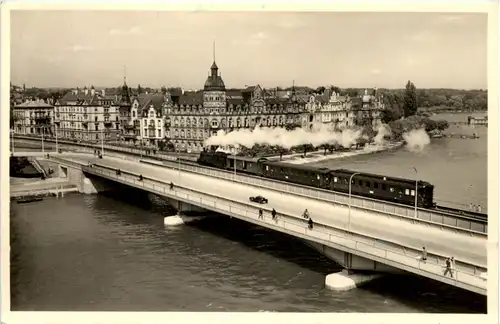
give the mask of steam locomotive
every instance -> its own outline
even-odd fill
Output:
[[[417,206],[425,208],[435,207],[433,199],[434,186],[427,182],[401,178],[383,176],[375,174],[358,172],[342,169],[336,169],[320,168],[302,165],[295,165],[281,162],[271,161],[263,157],[254,158],[231,155],[223,152],[203,151],[197,159],[198,164],[211,167],[235,171],[241,173],[267,178],[344,193],[349,193],[349,179],[351,179],[351,193],[355,195],[403,204],[413,206],[415,205],[415,194],[417,194]]]

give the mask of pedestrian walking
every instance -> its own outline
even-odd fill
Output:
[[[422,251],[421,260],[422,262],[426,263],[427,257],[427,251],[425,247],[426,246],[422,247]]]
[[[276,218],[276,214],[277,214],[275,209],[273,208],[271,213],[272,215],[272,219],[275,220]]]
[[[447,258],[445,262],[446,262],[445,270],[443,275],[445,276],[449,273],[451,278],[453,278],[453,273],[452,266],[453,258]]]
[[[259,219],[263,219],[263,213],[262,209],[259,209]]]
[[[313,218],[309,218],[308,222],[308,226],[311,231],[313,228],[314,223],[312,219]]]

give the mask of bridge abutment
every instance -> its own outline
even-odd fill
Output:
[[[64,165],[59,165],[57,172],[61,178],[66,178],[71,183],[77,186],[78,192],[86,194],[95,194],[101,192],[114,191],[120,186],[116,183],[112,182],[105,179],[86,174],[81,169],[68,166]]]
[[[351,253],[338,250],[315,242],[308,241],[305,243],[312,247],[340,265],[344,268],[341,272],[333,273],[326,276],[325,281],[325,286],[329,289],[337,291],[346,291],[358,287],[363,284],[373,281],[388,273],[396,274],[402,272],[401,270],[388,266],[384,264],[355,255]]]

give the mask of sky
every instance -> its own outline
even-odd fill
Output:
[[[356,87],[403,88],[408,80],[412,80],[417,88],[487,89],[487,13],[387,13],[365,12],[260,12],[76,11],[17,11],[11,12],[11,80],[14,84],[39,87],[121,86],[125,73],[129,86],[180,86],[186,89],[199,89],[203,87],[213,60],[213,45],[215,41],[215,59],[227,88],[259,84],[265,87],[298,85],[308,86],[333,85],[341,87]]]

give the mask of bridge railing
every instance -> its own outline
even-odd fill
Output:
[[[341,193],[278,181],[252,176],[237,174],[224,170],[220,170],[187,164],[180,164],[175,162],[165,161],[159,162],[155,161],[141,160],[142,162],[159,166],[165,166],[174,169],[178,169],[221,179],[228,180],[294,194],[316,199],[343,206],[349,206],[373,212],[400,218],[402,217],[410,221],[416,221],[439,226],[446,229],[481,236],[487,235],[487,224],[467,218],[462,218],[455,215],[439,212],[430,211],[425,209],[418,209],[417,215],[415,215],[415,210],[404,205],[388,202],[382,202],[378,200],[352,195],[349,204],[349,198],[348,194]]]
[[[281,214],[274,221],[267,212],[263,218],[259,219],[258,213],[259,207],[252,207],[241,203],[199,192],[194,189],[183,186],[170,189],[168,184],[158,180],[146,177],[140,182],[138,174],[122,170],[121,175],[117,175],[115,169],[99,165],[91,166],[82,166],[83,171],[119,182],[132,185],[160,195],[168,196],[207,209],[240,218],[260,225],[264,224],[268,227],[290,234],[349,252],[402,269],[406,270],[480,293],[486,294],[486,278],[482,269],[475,267],[464,269],[453,268],[453,278],[444,275],[445,267],[441,262],[445,258],[437,255],[434,262],[431,256],[424,264],[418,257],[421,251],[407,249],[399,250],[384,248],[376,245],[379,240],[359,235],[354,236],[343,231],[323,224],[315,224],[314,229],[309,229],[305,220],[300,220],[293,216]]]
[[[137,161],[141,159],[132,157],[119,155],[110,152],[120,152],[135,155],[143,154],[145,158],[153,158],[159,162],[158,165],[171,168],[179,168],[182,170],[218,178],[285,192],[325,201],[345,206],[349,206],[349,198],[348,194],[321,189],[309,187],[297,184],[263,178],[249,175],[235,174],[230,171],[210,168],[186,164],[181,164],[175,161],[177,157],[172,155],[158,154],[151,156],[144,155],[142,151],[137,149],[120,147],[105,145],[104,147],[109,150],[106,154],[129,160]],[[374,212],[401,218],[432,224],[437,224],[444,229],[451,230],[458,232],[466,232],[471,235],[487,236],[488,230],[488,226],[485,222],[466,217],[464,217],[442,211],[434,211],[419,208],[415,215],[415,208],[404,205],[390,202],[384,202],[377,200],[359,196],[351,195],[350,204],[352,207],[356,207]],[[85,147],[85,144],[80,144],[68,141],[64,141],[72,145],[80,145]],[[100,149],[99,145],[93,143],[93,147]],[[93,149],[87,148],[86,151],[92,151]],[[156,163],[152,161],[145,161],[149,163]]]

